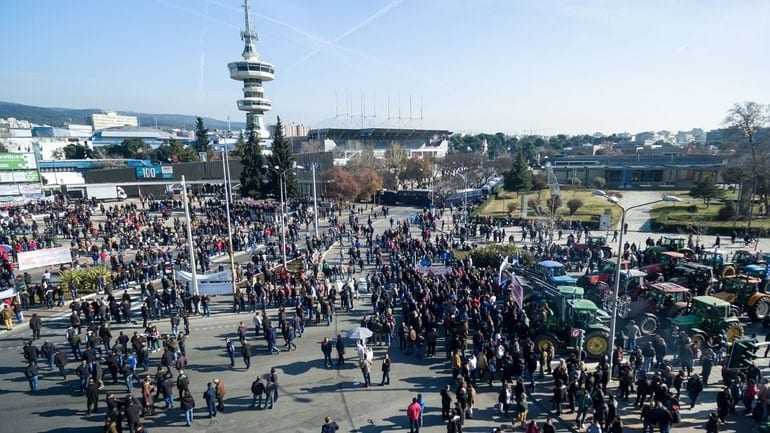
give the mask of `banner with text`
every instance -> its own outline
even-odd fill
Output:
[[[206,274],[196,274],[199,293],[201,295],[212,295],[233,294],[233,291],[231,271],[223,271],[221,272]],[[190,272],[180,271],[176,271],[176,280],[183,283],[189,283],[192,291],[192,275]]]
[[[20,271],[66,263],[71,263],[72,261],[71,251],[69,246],[61,247],[43,249],[18,253],[18,265]]]

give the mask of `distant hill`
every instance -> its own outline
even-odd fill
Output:
[[[63,126],[68,123],[81,124],[91,124],[91,114],[104,112],[105,110],[92,108],[82,109],[47,107],[34,106],[0,101],[0,118],[12,117],[23,120],[27,120],[36,124],[44,124],[54,126]],[[165,128],[182,128],[193,129],[195,122],[195,116],[176,114],[154,114],[124,111],[118,111],[119,114],[138,116],[140,126],[155,126],[156,122],[158,127]],[[228,125],[226,121],[203,117],[205,126],[210,129],[227,129]],[[245,127],[244,122],[231,122],[231,129],[241,129]]]

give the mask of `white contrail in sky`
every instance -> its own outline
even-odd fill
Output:
[[[240,26],[214,17],[212,16],[206,15],[198,11],[189,8],[183,7],[173,3],[168,2],[164,0],[154,0],[158,3],[168,7],[183,11],[189,14],[193,15],[209,20],[214,21],[227,26],[240,30]]]
[[[198,87],[199,97],[202,103],[205,98],[204,85],[205,63],[205,43],[208,26],[208,22],[207,18],[209,17],[209,4],[208,0],[204,0],[204,6],[203,19],[201,31],[200,36],[200,46],[201,50],[200,59],[200,73]]]
[[[308,32],[296,26],[252,10],[251,14],[266,21],[286,28],[319,44],[327,46],[355,55],[365,58],[375,63],[386,64],[386,63],[368,54],[342,46],[322,37]],[[210,0],[211,3],[234,11],[240,11],[240,9],[216,0]]]
[[[388,13],[392,9],[401,4],[405,0],[394,0],[383,7],[347,31],[332,40],[331,43],[335,45],[343,39],[347,37],[371,23],[371,22]],[[317,48],[306,55],[297,62],[288,68],[290,70],[296,68],[320,52],[323,48]]]

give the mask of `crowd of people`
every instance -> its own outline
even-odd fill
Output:
[[[301,261],[296,271],[275,267],[282,254],[275,227],[276,204],[236,202],[232,205],[233,249],[251,255],[237,272],[242,283],[232,296],[232,312],[252,314],[221,345],[232,369],[241,363],[248,372],[262,338],[267,356],[295,350],[307,326],[330,326],[336,316],[357,308],[369,309],[358,323],[371,334],[357,339],[353,358],[346,353],[348,335],[331,334],[320,343],[324,368],[341,368],[353,359],[361,373],[361,387],[372,387],[372,371],[379,371],[379,386],[389,386],[395,360],[427,359],[446,364],[448,373],[440,393],[442,419],[449,433],[461,433],[469,420],[477,417],[483,401],[495,400],[495,417],[500,423],[532,433],[553,433],[560,422],[591,433],[622,433],[630,417],[641,418],[644,432],[668,433],[680,420],[685,400],[693,408],[709,383],[709,372],[722,356],[708,347],[697,347],[684,336],[673,342],[629,346],[623,339],[608,356],[590,363],[582,349],[557,353],[534,344],[539,305],[515,299],[510,287],[500,287],[498,268],[475,266],[470,255],[456,259],[451,252],[457,241],[518,243],[534,260],[579,258],[586,273],[604,257],[583,254],[573,247],[590,234],[586,227],[571,225],[553,228],[537,222],[517,221],[510,227],[488,219],[467,220],[466,211],[419,212],[414,218],[399,220],[389,216],[388,209],[334,211],[327,214],[329,228],[318,237],[312,234],[309,207],[300,203],[287,226],[287,257]],[[41,320],[34,314],[29,321],[34,337],[24,345],[25,373],[33,393],[38,392],[41,361],[48,374],[76,375],[78,391],[85,397],[87,414],[97,410],[102,399],[106,402],[105,431],[142,431],[156,410],[179,407],[187,425],[191,425],[198,399],[211,419],[226,411],[224,378],[193,384],[187,374],[191,317],[211,315],[211,298],[192,293],[190,287],[172,279],[166,268],[190,269],[182,220],[165,212],[180,206],[171,199],[139,204],[123,204],[106,208],[85,203],[62,209],[31,208],[26,211],[64,212],[65,218],[47,218],[43,228],[32,225],[26,216],[12,217],[13,225],[28,228],[38,241],[68,239],[76,252],[110,268],[110,278],[103,281],[103,296],[78,301],[78,287],[55,285],[46,271],[37,284],[30,275],[21,276],[26,295],[2,317],[28,307],[68,303],[70,314],[65,345],[40,339]],[[742,401],[748,414],[761,406],[757,419],[766,419],[770,393],[760,370],[755,367],[734,377],[717,395],[717,410],[703,420],[703,429],[715,433]],[[202,272],[211,269],[212,258],[227,252],[227,227],[220,200],[201,198],[193,200],[195,253]],[[278,370],[274,368],[251,383],[252,408],[272,409],[278,402]],[[405,410],[410,432],[420,432],[426,408],[424,395],[416,395]],[[531,419],[530,408],[543,389],[549,390],[544,424]],[[137,303],[142,326],[131,334],[111,331],[113,324],[132,323]],[[644,248],[631,243],[622,252],[626,260],[644,262]],[[333,263],[323,253],[337,241],[341,257]],[[322,432],[331,433],[339,428],[332,415],[323,421]],[[370,296],[369,305],[354,304],[363,285]],[[375,231],[374,220],[386,220],[385,230]],[[96,223],[93,215],[104,215],[104,221]],[[690,367],[699,361],[700,374]],[[19,280],[11,268],[11,283]],[[671,354],[680,362],[669,362]]]

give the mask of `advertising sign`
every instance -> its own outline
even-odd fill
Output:
[[[167,179],[173,178],[173,166],[167,166],[155,165],[148,167],[136,167],[135,169],[137,178],[141,178],[154,179],[158,178]]]
[[[206,274],[197,274],[197,284],[200,295],[210,295],[233,294],[233,289],[231,271],[223,271],[221,272]],[[192,275],[190,272],[180,271],[176,271],[176,280],[185,283],[189,282],[192,288]]]
[[[22,271],[35,268],[40,268],[65,263],[71,263],[72,261],[71,251],[69,246],[62,247],[50,248],[18,253],[18,262],[19,270]]]
[[[27,170],[21,171],[10,171],[0,172],[0,183],[14,183],[35,182],[39,182],[39,177],[37,171]]]
[[[33,153],[0,153],[0,171],[19,170],[33,170],[37,169],[35,156]]]

